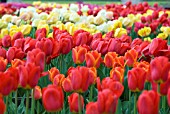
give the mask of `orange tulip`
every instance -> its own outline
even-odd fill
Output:
[[[53,84],[57,86],[62,86],[62,82],[64,81],[65,76],[62,74],[58,74],[54,77]]]
[[[70,111],[73,113],[78,113],[79,109],[78,108],[79,104],[78,103],[78,93],[75,93],[71,94],[69,97],[68,95],[68,100]],[[83,108],[84,104],[84,100],[82,96],[83,95],[80,96],[81,102],[81,110]]]
[[[86,106],[86,114],[99,114],[98,107],[97,106],[97,102],[89,102]]]
[[[118,56],[119,55],[115,52],[108,52],[105,56],[104,58],[104,62],[106,66],[106,67],[111,68],[114,66],[115,62],[115,60]]]
[[[117,102],[118,104],[118,99],[117,95],[113,95],[113,92],[112,91],[108,89],[103,89],[105,90],[100,91],[98,94],[97,104],[98,108],[100,114],[113,114],[116,112]]]
[[[133,68],[133,69],[128,71],[128,86],[131,91],[135,92],[142,91],[144,88],[144,86],[146,78],[146,72],[141,68]]]
[[[43,105],[46,111],[49,112],[54,112],[59,111],[63,108],[64,102],[64,94],[61,87],[58,87],[54,85],[48,85],[48,87],[44,88],[43,87],[42,94],[42,99]]]
[[[8,63],[7,59],[5,59],[2,57],[0,57],[0,71],[3,72],[6,70],[6,67]]]
[[[59,74],[60,74],[59,70],[55,67],[51,68],[48,72],[49,72],[49,79],[52,83],[54,81],[54,77]]]
[[[137,60],[138,56],[138,52],[134,49],[132,49],[128,51],[125,53],[125,59],[128,66],[132,67]]]
[[[158,83],[162,83],[166,81],[168,78],[168,73],[170,70],[170,63],[167,57],[161,56],[159,57],[157,57],[152,60],[150,64],[151,73],[151,77],[154,81]]]
[[[4,114],[6,109],[5,102],[4,104],[3,98],[0,97],[0,114]]]
[[[40,86],[35,86],[33,93],[34,93],[34,99],[37,100],[42,98],[42,92]]]
[[[99,53],[96,51],[91,51],[87,53],[86,52],[85,59],[87,67],[94,67],[98,68],[99,67],[101,62],[102,62],[101,53]]]
[[[159,110],[159,104],[160,98],[159,94],[155,91],[152,90],[148,91],[145,90],[139,97],[137,102],[137,106],[139,114],[158,114]],[[145,108],[148,107],[150,108]]]
[[[117,68],[113,68],[110,72],[110,78],[112,78],[112,79],[120,82],[121,83],[125,82],[124,81],[124,69],[120,67],[115,67]]]
[[[79,46],[72,49],[72,54],[73,62],[76,64],[82,64],[84,62],[85,58],[85,54],[87,53],[87,49],[81,46]]]
[[[124,89],[124,86],[118,81],[116,81],[108,77],[106,78],[104,78],[100,84],[100,78],[97,78],[97,85],[98,91],[103,91],[101,90],[107,89],[111,90],[111,92],[119,98],[122,94]]]
[[[92,83],[93,85],[96,76],[94,74],[89,68],[85,67],[77,67],[75,68],[70,68],[72,69],[68,70],[68,74],[67,72],[68,75],[67,78],[65,78],[62,84],[63,87],[66,92],[69,92],[74,91],[82,93],[88,90],[88,88]]]

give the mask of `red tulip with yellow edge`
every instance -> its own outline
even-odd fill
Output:
[[[65,77],[63,74],[58,74],[54,77],[53,82],[53,84],[57,86],[62,86],[62,82],[64,81]]]
[[[52,85],[48,85],[48,87],[44,88],[43,87],[42,94],[42,102],[44,107],[47,112],[57,112],[61,110],[62,110],[64,103],[64,94],[62,88],[58,86]]]
[[[168,78],[168,73],[170,70],[170,63],[167,57],[161,56],[160,57],[156,57],[151,61],[150,66],[151,72],[151,76],[152,80],[153,80],[158,83],[162,83],[166,81]]]
[[[35,101],[36,100],[43,98],[42,97],[42,92],[40,86],[35,86],[34,90],[33,91]]]
[[[115,64],[115,60],[118,56],[119,55],[115,52],[109,52],[105,55],[104,60],[105,66],[109,68],[113,68],[114,64]]]
[[[113,68],[110,72],[110,78],[112,78],[112,79],[120,82],[121,83],[125,82],[124,81],[124,68],[118,67]]]
[[[136,92],[142,91],[144,88],[145,83],[146,79],[146,72],[141,68],[133,68],[133,69],[128,71],[128,86],[131,91]]]
[[[132,49],[130,50],[125,53],[125,57],[126,63],[129,67],[132,67],[133,66],[136,61],[137,63],[138,53],[135,49]]]
[[[141,95],[139,97],[137,102],[137,106],[139,114],[158,114],[159,112],[159,106],[160,98],[159,94],[155,91],[152,90],[148,91],[144,90],[146,91],[143,91]]]
[[[79,46],[72,49],[72,54],[73,62],[76,64],[82,64],[84,62],[85,58],[85,54],[87,53],[87,49],[81,46]]]
[[[25,65],[25,60],[17,59],[15,59],[11,61],[12,68],[13,67],[15,68],[21,65]]]
[[[52,83],[54,81],[54,77],[59,74],[60,74],[59,70],[55,67],[51,68],[48,72],[49,72],[49,79]]]
[[[68,100],[70,111],[70,112],[74,113],[78,113],[79,111],[78,106],[79,108],[78,104],[79,106],[78,101],[78,97],[79,97],[78,93],[72,93],[69,97],[68,95]],[[84,100],[82,95],[80,95],[80,100],[81,98],[80,102],[82,103],[80,103],[81,107],[81,110],[84,106]]]
[[[99,67],[101,62],[102,62],[101,53],[99,53],[96,51],[91,51],[87,53],[86,52],[85,59],[87,67],[94,67],[98,68]]]

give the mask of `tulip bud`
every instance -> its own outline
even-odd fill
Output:
[[[41,88],[39,86],[35,86],[33,93],[34,93],[34,99],[36,100],[41,99],[42,95]]]
[[[138,56],[138,52],[134,49],[132,49],[128,51],[125,53],[125,58],[127,65],[131,67],[132,66],[134,65],[137,60]]]

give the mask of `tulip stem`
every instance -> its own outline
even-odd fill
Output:
[[[37,99],[37,114],[39,114],[40,111],[39,108],[40,110],[39,105],[39,101]]]
[[[162,108],[165,113],[166,103],[166,96],[162,96]]]
[[[35,104],[34,95],[33,88],[32,91],[32,99],[31,110],[31,114],[34,114],[34,110]]]
[[[90,102],[93,101],[93,85],[91,85],[90,90],[90,95],[89,100]]]
[[[160,94],[160,84],[158,82],[157,92]]]
[[[9,96],[7,96],[6,99],[6,110],[5,114],[8,114],[8,104]]]
[[[25,114],[28,114],[29,102],[29,90],[26,90],[26,110]]]
[[[18,110],[17,107],[18,109],[18,100],[17,93],[18,95],[18,90],[16,90],[15,95],[15,114],[17,114]]]
[[[79,93],[78,98],[78,104],[79,114],[82,114],[82,112],[81,109],[82,111],[81,106],[81,95]]]
[[[137,97],[137,93],[135,91],[134,96],[134,114],[136,114],[137,110],[136,109],[136,103]]]

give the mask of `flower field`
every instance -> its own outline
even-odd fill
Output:
[[[38,1],[31,4],[17,3],[8,3],[0,4],[0,114],[170,114],[170,11],[163,8],[156,3],[152,6],[145,2],[134,5],[130,2],[124,4],[114,4],[98,5],[81,3],[69,4],[45,3]]]

